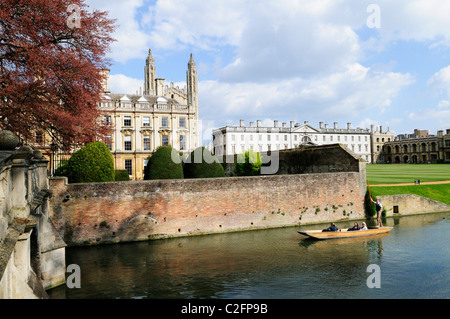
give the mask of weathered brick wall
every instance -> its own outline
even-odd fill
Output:
[[[363,199],[365,191],[365,169],[361,172],[348,172],[294,175],[272,175],[252,177],[234,177],[207,179],[139,181],[108,183],[74,184],[65,184],[65,179],[55,179],[51,181],[53,196],[51,200],[51,218],[68,245],[74,245],[141,240],[251,229],[288,226],[311,223],[335,221],[343,219],[364,219]]]

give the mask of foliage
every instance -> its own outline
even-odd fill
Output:
[[[376,196],[370,193],[369,189],[367,189],[364,200],[364,207],[366,216],[370,218],[371,217],[376,216],[376,209],[375,205],[371,202],[371,196],[374,202],[375,200],[376,202]]]
[[[128,181],[130,180],[129,175],[127,170],[115,170],[115,181]]]
[[[192,151],[184,165],[184,178],[202,178],[223,177],[225,176],[224,169],[217,158],[207,149],[203,147],[200,147]]]
[[[88,144],[73,154],[68,163],[68,178],[70,183],[106,182],[114,181],[114,162],[112,154],[106,145],[101,142],[95,142]]]
[[[259,175],[262,162],[260,156],[260,154],[250,150],[248,152],[242,153],[238,155],[237,162],[235,166],[235,171],[236,175],[241,176],[250,176]]]
[[[184,179],[183,168],[181,161],[178,163],[172,160],[172,154],[173,148],[170,146],[160,146],[149,159],[148,163],[144,171],[144,180],[163,179]]]
[[[84,0],[2,0],[0,6],[0,86],[1,90],[0,107],[0,128],[10,130],[25,139],[34,142],[33,132],[46,131],[59,146],[75,144],[84,144],[94,140],[105,132],[97,121],[99,114],[97,106],[102,94],[102,76],[99,71],[109,66],[105,58],[106,54],[112,41],[111,35],[115,28],[113,20],[109,19],[106,12],[95,10],[91,12]],[[70,6],[78,11],[79,15],[67,10]]]
[[[68,161],[61,161],[57,169],[55,170],[54,175],[55,176],[68,176]]]

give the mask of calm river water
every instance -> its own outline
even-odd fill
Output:
[[[67,265],[78,264],[81,270],[81,288],[58,287],[49,291],[50,299],[91,299],[95,298],[118,299],[200,298],[241,299],[364,298],[392,298],[396,299],[411,298],[450,298],[450,213],[439,213],[386,219],[384,225],[395,227],[390,233],[371,237],[317,241],[303,237],[296,231],[304,229],[322,229],[328,225],[319,225],[233,233],[113,245],[77,248],[66,248]],[[368,288],[367,279],[372,273],[367,270],[372,263],[379,266],[381,288]],[[338,223],[339,228],[350,227],[351,222]]]

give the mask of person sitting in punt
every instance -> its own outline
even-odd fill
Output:
[[[326,229],[323,230],[323,232],[339,231],[337,230],[339,230],[337,226],[333,223],[331,223],[331,226]]]
[[[362,225],[363,226],[359,229],[362,230],[368,230],[368,229],[365,222],[363,222]]]
[[[360,230],[360,228],[357,222],[355,222],[353,227],[348,229],[348,231],[353,231]]]

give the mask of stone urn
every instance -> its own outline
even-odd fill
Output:
[[[1,130],[0,133],[0,150],[14,150],[17,146],[19,142],[19,140],[17,136],[12,132],[7,130]]]

